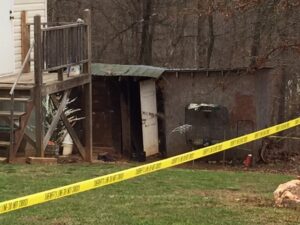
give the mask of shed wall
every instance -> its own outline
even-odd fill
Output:
[[[162,79],[158,80],[158,87],[163,99],[163,106],[164,114],[163,127],[165,135],[159,138],[164,138],[166,151],[167,156],[173,156],[191,150],[191,146],[187,143],[185,135],[178,132],[171,133],[174,128],[185,124],[185,109],[188,104],[193,103],[207,103],[220,105],[227,108],[229,115],[229,131],[225,139],[227,139],[269,126],[278,122],[278,118],[280,101],[279,94],[282,77],[280,71],[272,70],[263,70],[255,73],[240,72],[240,74],[228,72],[211,72],[207,75],[205,72],[191,73],[180,73],[165,72]],[[253,153],[257,154],[260,143],[257,143],[246,146],[245,149],[253,149]],[[250,152],[244,151],[240,151],[241,157]],[[239,123],[239,129],[237,129],[237,123]]]

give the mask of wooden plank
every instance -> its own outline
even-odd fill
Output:
[[[18,85],[21,84],[29,84],[27,83],[33,84],[34,82],[34,73],[23,73],[19,80]],[[17,77],[17,75],[15,74],[10,76],[1,77],[1,84],[13,84],[15,81]]]
[[[79,24],[77,23],[73,23],[71,24],[56,26],[54,26],[48,27],[42,30],[49,31],[58,30],[70,28],[75,28],[79,26]],[[85,26],[84,24],[80,24],[80,26]],[[90,11],[86,9],[86,10],[83,11]]]
[[[69,122],[64,112],[61,113],[61,118],[64,123],[64,124],[74,143],[78,149],[80,154],[81,154],[82,158],[85,159],[85,152],[84,148],[81,143],[81,142],[78,137],[75,131],[72,126]],[[57,108],[59,107],[59,103],[57,99],[52,96],[50,96],[52,101],[53,102],[55,107]]]
[[[10,111],[0,111],[0,117],[6,117],[10,116]],[[17,118],[24,115],[26,112],[14,112],[14,118]]]
[[[12,154],[13,159],[15,157],[18,150],[21,144],[25,133],[26,127],[30,118],[31,114],[33,110],[33,102],[29,102],[27,105],[26,113],[24,117],[20,120],[20,129],[15,132],[15,142],[13,150],[13,156]]]
[[[41,39],[41,17],[39,16],[35,16],[34,19],[34,69],[35,91],[34,99],[35,107],[35,114],[36,140],[37,156],[42,157],[44,157],[43,136],[44,136],[43,121],[42,99],[42,95],[41,88],[43,83],[42,72],[42,63],[41,58],[42,60],[42,54],[41,50],[42,46]]]
[[[45,164],[50,165],[57,164],[58,159],[56,158],[52,158],[36,157],[28,157],[26,160],[27,163],[32,164]]]
[[[0,163],[6,163],[7,162],[7,158],[5,157],[0,157]]]
[[[9,147],[10,146],[10,142],[8,141],[0,141],[0,147]]]
[[[126,80],[121,84],[121,88],[120,105],[121,111],[122,137],[122,154],[126,156],[130,156],[131,148],[132,150],[131,137],[131,130],[130,111],[130,98],[129,93],[130,95],[129,88],[129,84],[128,80]]]
[[[44,69],[43,67],[44,70],[47,66],[48,59],[47,48],[48,45],[47,40],[47,34],[46,32],[42,32],[42,42],[43,48],[42,46],[43,50],[43,65]],[[43,27],[44,29],[44,24]]]
[[[17,85],[16,88],[16,90],[30,91],[33,87],[33,85]],[[0,89],[3,90],[10,90],[12,86],[12,84],[1,84],[0,82]]]
[[[35,149],[36,149],[36,145],[35,140],[31,139],[33,138],[28,135],[29,134],[24,133],[24,137],[29,144]]]
[[[59,69],[58,71],[58,75],[57,78],[58,76],[58,81],[63,81],[63,69]],[[61,60],[62,60],[62,59],[61,58]],[[62,63],[62,62],[61,61],[61,63]]]
[[[88,74],[89,76],[89,83],[85,84],[83,88],[84,94],[84,103],[85,121],[84,125],[85,133],[84,131],[85,137],[85,145],[86,161],[92,161],[92,148],[93,143],[92,136],[93,138],[92,131],[92,90],[91,69],[91,62],[92,58],[91,45],[91,13],[89,9],[85,10],[83,16],[84,20],[87,25],[87,46],[88,58],[88,62],[84,64],[84,72]]]
[[[26,102],[30,101],[30,98],[28,97],[22,97],[18,98],[18,97],[13,99],[15,100],[13,101],[18,102]],[[11,101],[11,98],[7,97],[0,97],[0,101]]]
[[[52,43],[49,44],[52,44],[51,47],[53,50],[52,57],[53,55],[53,62],[55,66],[59,66],[59,58],[58,43],[58,30],[52,30],[54,31],[50,31],[49,33],[53,33],[53,36]]]
[[[61,65],[65,64],[63,62],[63,48],[64,50],[63,43],[63,30],[59,30],[58,32],[59,36],[59,64]],[[64,68],[63,70],[63,68],[59,71],[61,71],[61,78],[63,78],[63,76],[62,76]],[[59,73],[60,75],[60,72]]]
[[[24,62],[26,55],[30,48],[30,32],[27,26],[27,16],[26,11],[22,11],[21,14],[21,57],[22,63]],[[30,72],[30,61],[29,59],[27,64],[26,62],[26,64],[23,71],[25,73]]]
[[[84,63],[86,63],[89,61],[87,60],[83,60],[79,61],[74,63],[75,62],[68,62],[67,64],[55,66],[56,65],[52,66],[50,66],[44,70],[46,71],[50,71],[50,72],[58,70],[62,68],[68,67]]]
[[[62,65],[69,63],[67,62],[68,50],[68,29],[64,29],[62,30],[63,32],[63,61]]]
[[[53,119],[51,123],[50,127],[47,132],[44,138],[43,143],[45,149],[53,133],[56,128],[60,118],[61,114],[64,110],[66,107],[68,99],[70,94],[70,90],[67,90],[64,94],[63,98],[57,110],[56,114]],[[55,98],[55,96],[52,96],[52,98]]]
[[[10,132],[11,129],[10,126],[4,125],[6,126],[0,126],[0,132],[3,133]],[[8,124],[10,121],[10,119],[6,118],[5,119],[7,122]],[[15,127],[14,130],[18,129],[19,128]]]
[[[27,87],[28,85],[28,88],[33,86],[35,82],[34,79],[34,72],[30,72],[30,73],[23,73],[18,83],[17,87],[22,86]],[[43,83],[44,85],[51,84],[55,82],[57,82],[57,73],[50,73],[46,72],[44,73],[43,74]],[[13,75],[9,76],[1,77],[0,81],[0,85],[5,85],[11,87],[14,82],[16,78],[16,75]],[[68,78],[66,73],[63,74],[64,80],[71,78],[77,78],[86,74],[76,75],[70,75]]]
[[[83,89],[84,93],[84,108],[85,116],[84,125],[85,143],[86,161],[92,162],[92,146],[93,142],[92,137],[92,125],[93,127],[92,120],[92,91],[91,82],[89,83],[84,85]]]
[[[45,84],[42,88],[42,95],[44,96],[58,92],[66,90],[83,85],[90,82],[90,75],[86,74],[82,75],[79,75],[75,77],[73,77],[63,81],[64,82],[56,82]]]
[[[90,74],[91,74],[91,67],[92,53],[91,48],[92,50],[91,43],[91,14],[90,10],[86,9],[87,10],[84,10],[83,18],[86,25],[87,23],[86,37],[86,41],[87,51],[88,55],[87,56],[88,62],[84,64],[83,69],[84,72]]]

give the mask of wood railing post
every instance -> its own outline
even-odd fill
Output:
[[[85,145],[86,161],[91,161],[92,159],[92,150],[93,146],[92,133],[92,89],[91,68],[91,62],[92,58],[91,45],[91,14],[90,10],[86,9],[83,16],[84,21],[87,25],[87,29],[86,36],[87,46],[88,62],[83,64],[83,72],[89,74],[90,80],[90,82],[84,85],[83,89],[84,95],[84,104],[85,120],[84,126],[85,132]]]
[[[27,21],[27,15],[26,11],[22,11],[21,14],[21,57],[22,63],[23,63],[30,48],[30,27],[28,30]],[[30,72],[30,60],[28,60],[28,62],[24,68],[23,72],[26,73]]]
[[[35,125],[36,129],[35,130],[36,144],[37,156],[40,157],[44,157],[44,152],[43,139],[44,135],[43,122],[42,96],[42,92],[41,92],[43,80],[42,75],[42,43],[41,18],[39,15],[35,16],[34,17],[34,68],[35,90],[34,100],[35,106]]]

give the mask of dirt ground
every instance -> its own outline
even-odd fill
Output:
[[[243,165],[234,165],[236,166],[228,165],[223,165],[222,163],[218,163],[210,164],[206,162],[190,162],[179,166],[177,167],[184,168],[194,169],[209,170],[213,170],[234,171],[249,171],[256,172],[269,173],[284,174],[288,175],[299,176],[300,174],[300,160],[296,162],[283,161],[279,161],[271,163],[266,164],[264,163],[258,163],[250,167],[246,167]]]
[[[224,164],[221,162],[215,161],[197,160],[193,161],[177,166],[179,168],[195,169],[204,170],[212,170],[235,171],[247,171],[269,173],[283,174],[299,176],[300,174],[300,156],[292,156],[294,157],[287,158],[283,160],[273,160],[272,162],[266,163],[260,162],[256,163],[249,167],[245,167],[242,162],[237,163],[236,165],[232,165],[228,163]],[[94,156],[93,163],[108,164],[118,164],[139,165],[140,163],[126,159],[114,156],[110,157],[108,161],[99,160]],[[69,157],[58,157],[58,163],[65,164],[73,163],[80,164],[87,164],[81,158],[81,156],[73,155]],[[146,162],[142,162],[141,164],[153,162],[162,159],[160,156],[155,156],[148,158]],[[26,157],[19,157],[12,163],[17,164],[26,164]]]

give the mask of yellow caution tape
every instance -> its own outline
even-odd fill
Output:
[[[174,166],[210,155],[259,139],[300,125],[300,116],[299,118],[267,128],[262,130],[245,135],[210,146],[172,157],[155,162],[106,175],[76,183],[60,187],[37,193],[14,199],[6,201],[0,203],[0,214],[46,202],[72,195],[118,182],[136,177],[156,171]]]

